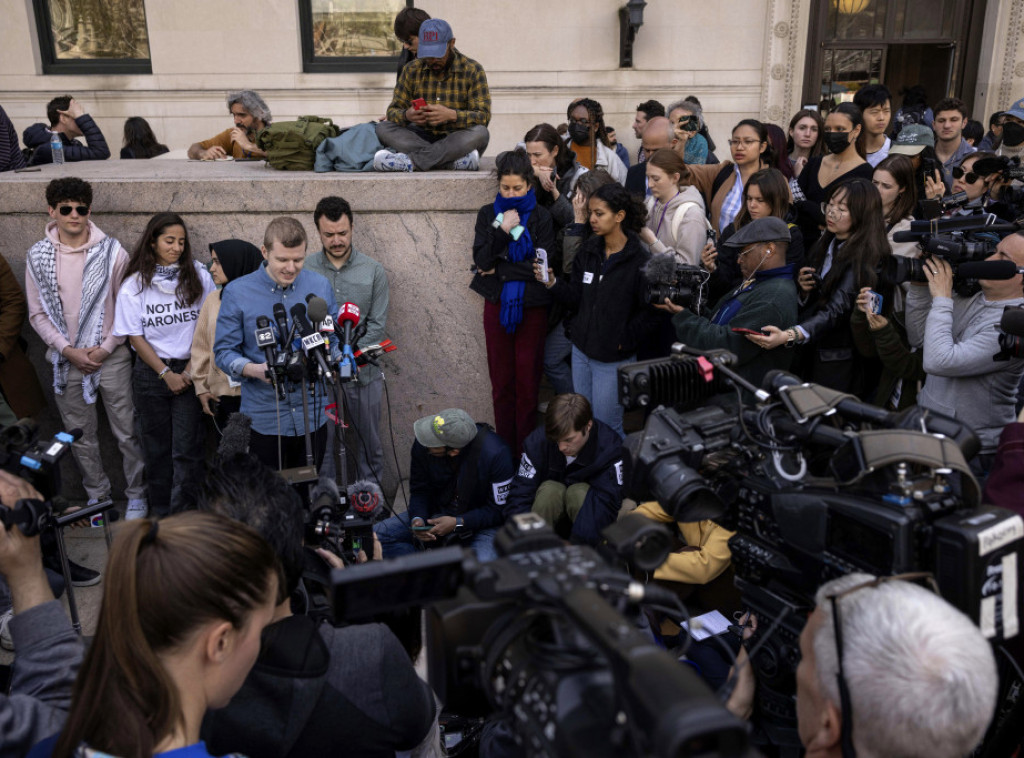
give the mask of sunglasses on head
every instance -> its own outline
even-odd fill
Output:
[[[74,211],[81,216],[86,216],[89,212],[89,206],[83,205],[74,206],[68,205],[63,205],[58,208],[60,214],[63,216],[69,216]]]
[[[980,175],[974,172],[965,172],[963,168],[959,167],[954,167],[951,172],[954,179],[964,179],[969,184],[975,183],[980,178]]]

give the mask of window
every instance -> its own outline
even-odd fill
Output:
[[[41,51],[43,74],[151,73],[150,53],[144,0],[33,0]]]
[[[299,0],[300,32],[302,36],[303,68],[305,73],[393,71],[397,69],[403,45],[394,36],[394,18],[404,8],[413,6],[412,0]]]

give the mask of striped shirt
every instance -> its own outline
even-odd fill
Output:
[[[414,60],[403,68],[393,94],[393,99],[387,111],[387,120],[402,125],[410,125],[404,114],[415,99],[422,98],[429,104],[439,104],[457,111],[456,121],[434,126],[424,124],[421,128],[431,134],[442,136],[476,125],[488,125],[491,115],[491,100],[485,71],[481,65],[452,48],[452,58],[447,68],[439,74],[435,74],[422,59]]]
[[[0,172],[14,170],[25,166],[25,161],[22,154],[16,130],[4,110],[0,106]]]

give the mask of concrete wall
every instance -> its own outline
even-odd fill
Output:
[[[468,289],[475,213],[494,194],[494,180],[487,174],[342,175],[275,172],[258,163],[212,164],[157,160],[124,162],[95,162],[43,167],[41,173],[0,174],[0,249],[23,283],[26,250],[42,237],[46,222],[44,193],[46,183],[58,175],[77,175],[93,183],[95,224],[131,249],[152,213],[165,209],[181,213],[187,223],[195,255],[207,263],[209,243],[234,236],[260,245],[267,222],[276,215],[293,215],[303,222],[310,237],[310,251],[320,249],[311,214],[319,198],[336,193],[350,201],[356,214],[354,241],[358,249],[381,262],[387,271],[391,293],[388,334],[399,348],[385,360],[395,439],[402,471],[406,474],[414,419],[452,405],[462,407],[480,421],[493,421],[482,324],[482,299]],[[51,370],[43,361],[43,344],[27,324],[23,330],[40,378],[50,394]],[[104,436],[108,471],[120,481],[116,446]],[[51,399],[42,427],[49,434],[60,424]],[[79,496],[77,477],[70,476],[68,495]],[[384,419],[386,456],[392,457]]]

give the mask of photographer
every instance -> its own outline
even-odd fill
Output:
[[[83,654],[81,638],[74,632],[59,602],[55,600],[43,568],[38,537],[27,538],[16,528],[8,530],[0,523],[0,571],[10,586],[15,614],[9,621],[10,632],[18,651],[8,696],[0,695],[0,758],[22,757],[31,746],[61,727],[70,705],[72,688]],[[25,481],[5,471],[0,471],[0,503],[10,509],[21,499],[39,499],[39,493]]]
[[[678,340],[696,349],[726,349],[738,355],[738,363],[733,368],[752,384],[759,385],[765,373],[773,369],[789,370],[793,351],[771,351],[747,339],[745,332],[760,330],[765,323],[792,323],[797,318],[797,295],[793,277],[793,267],[786,262],[791,236],[787,223],[776,216],[766,216],[744,225],[723,244],[738,251],[735,256],[744,280],[716,303],[711,318],[702,317],[666,299],[665,303],[655,307],[674,313],[673,322]]]
[[[211,751],[219,755],[233,750],[253,758],[342,755],[365,756],[392,756],[396,750],[408,750],[421,743],[433,725],[434,699],[429,686],[420,679],[396,637],[382,624],[357,625],[338,628],[292,612],[291,598],[299,586],[309,552],[303,546],[303,513],[300,499],[284,479],[262,466],[252,455],[239,454],[215,466],[193,496],[193,507],[254,525],[279,558],[284,576],[273,618],[263,634],[260,655],[238,693],[227,707],[206,712],[201,733]]]
[[[873,577],[855,572],[823,584],[816,594],[816,606],[799,638],[800,662],[796,672],[797,732],[809,758],[852,758],[857,755],[878,758],[957,758],[968,754],[980,741],[992,717],[997,695],[997,673],[991,646],[970,619],[931,591],[896,577]],[[750,713],[754,691],[750,664],[739,663],[740,679],[728,704],[731,712],[742,716]]]
[[[929,284],[909,287],[906,310],[907,331],[911,346],[923,348],[923,366],[928,378],[918,398],[919,405],[968,422],[981,441],[981,452],[970,464],[977,475],[985,475],[989,470],[1002,428],[1014,420],[1018,384],[1024,369],[1024,360],[994,361],[993,356],[1000,352],[997,328],[1005,306],[1023,304],[1021,274],[1006,280],[980,280],[981,291],[967,299],[953,293],[953,273],[945,259],[936,257],[927,260],[924,269]],[[1024,266],[1024,234],[1017,232],[1003,239],[988,260],[1009,260],[1019,267]]]
[[[615,521],[622,505],[626,455],[620,439],[608,425],[594,419],[589,401],[582,395],[567,392],[552,399],[545,413],[544,424],[533,431],[525,440],[518,473],[513,480],[508,500],[510,514],[531,511],[538,514],[554,529],[571,523],[571,541],[594,545],[601,543],[603,529]]]
[[[473,548],[480,562],[497,558],[493,543],[499,527],[504,523],[508,510],[505,503],[516,468],[507,444],[485,424],[476,424],[465,410],[448,409],[415,421],[409,480],[410,498],[408,511],[377,523],[373,529],[380,540],[385,558],[416,553],[417,542],[427,547],[450,544],[449,538],[462,542],[464,547]]]

